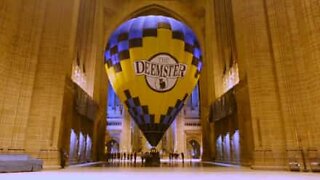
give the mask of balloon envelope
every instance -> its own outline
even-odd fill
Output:
[[[111,85],[121,101],[125,104],[128,111],[148,141],[152,146],[156,146],[178,113],[182,108],[187,98],[192,92],[199,78],[199,74],[202,66],[202,56],[198,41],[191,29],[181,22],[169,17],[159,16],[143,16],[129,20],[122,24],[115,30],[109,39],[105,53],[105,66]]]

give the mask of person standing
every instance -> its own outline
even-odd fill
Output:
[[[137,153],[135,151],[133,157],[134,155],[134,164],[136,164]]]
[[[66,164],[66,161],[68,157],[68,155],[65,149],[63,148],[61,148],[60,151],[60,162],[61,168],[64,168]]]
[[[145,153],[141,152],[141,162],[143,165],[144,161],[144,154]]]
[[[182,163],[184,163],[184,153],[182,151],[181,154]]]

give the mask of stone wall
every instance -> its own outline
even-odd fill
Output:
[[[2,131],[0,131],[0,145],[1,153],[26,153],[38,158],[44,159],[45,167],[58,167],[59,163],[59,150],[62,146],[61,142],[64,122],[68,121],[72,111],[64,109],[68,94],[66,90],[68,85],[66,79],[71,78],[72,63],[74,58],[75,36],[77,29],[77,22],[79,10],[79,0],[71,0],[63,3],[53,0],[47,0],[15,1],[5,0],[0,3],[1,24],[0,29],[0,47],[1,51],[0,70],[0,123]],[[104,71],[103,64],[103,48],[100,42],[96,42],[101,49],[95,49],[97,56],[91,60],[98,62],[96,67],[90,67],[95,74],[91,80],[94,87],[91,94],[100,107],[104,111],[99,110],[97,118],[97,123],[101,121],[105,111],[106,76],[100,72]],[[96,11],[97,23],[101,25],[102,10]],[[103,30],[101,26],[90,27],[96,30],[99,28],[101,36]],[[103,125],[103,121],[99,126]]]
[[[255,168],[287,169],[289,161],[298,161],[303,168],[309,168],[309,160],[319,155],[318,151],[319,145],[316,139],[318,132],[314,130],[320,125],[317,116],[319,102],[317,100],[319,92],[317,83],[319,66],[319,2],[311,0],[295,1],[286,0],[282,1],[271,0],[243,1],[233,0],[231,5],[232,9],[221,9],[221,2],[207,1],[206,26],[211,26],[213,30],[208,29],[207,38],[213,39],[212,44],[206,44],[205,48],[213,51],[213,73],[206,74],[206,68],[203,74],[207,77],[206,83],[213,83],[215,88],[215,96],[211,96],[210,104],[221,95],[221,84],[224,70],[222,65],[225,61],[224,50],[220,48],[229,46],[219,41],[229,41],[228,33],[234,31],[239,69],[240,85],[236,88],[237,106],[237,116],[240,132],[242,164],[250,165]],[[206,127],[204,133],[213,134],[216,138],[219,129],[215,123],[211,125],[217,130]],[[231,14],[233,18],[233,31],[226,27],[226,21]],[[215,141],[207,142],[208,146],[215,147]],[[201,92],[205,96],[211,95],[202,90]],[[210,59],[206,58],[205,63],[210,63]],[[207,51],[206,57],[210,56],[209,51]],[[227,122],[222,126],[229,126]],[[212,76],[214,81],[208,79]],[[213,5],[213,13],[210,13]]]
[[[236,1],[233,1],[233,10],[235,21],[235,31],[237,39],[237,47],[242,68],[243,76],[247,78],[251,112],[253,134],[254,140],[254,168],[287,168],[287,162],[293,158],[302,163],[301,150],[304,152],[305,159],[308,159],[308,150],[318,150],[319,146],[318,142],[315,138],[319,134],[313,129],[319,126],[319,119],[317,119],[318,104],[315,100],[320,91],[318,90],[316,81],[320,77],[316,75],[319,69],[319,13],[319,2],[310,0],[294,1],[287,0],[281,1],[266,0],[250,1]]]

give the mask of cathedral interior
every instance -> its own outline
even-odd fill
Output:
[[[6,158],[24,155],[41,161],[42,172],[48,169],[57,169],[99,162],[108,162],[111,154],[117,154],[112,159],[116,160],[118,154],[142,154],[154,147],[160,154],[161,160],[170,160],[177,154],[177,163],[182,163],[182,152],[186,161],[204,163],[220,164],[255,170],[297,171],[314,173],[320,170],[320,122],[320,0],[70,0],[66,1],[48,0],[0,0],[0,163],[6,163]],[[192,47],[201,49],[202,67],[199,78],[190,94],[166,131],[156,147],[151,145],[125,104],[117,94],[117,87],[110,83],[111,76],[106,73],[106,51],[111,35],[123,23],[142,16],[150,15],[173,18],[189,27],[198,41]]]

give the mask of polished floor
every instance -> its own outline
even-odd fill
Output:
[[[161,163],[161,167],[143,167],[140,162],[135,163],[127,162],[94,163],[87,165],[74,166],[58,170],[44,170],[40,172],[24,173],[6,173],[0,174],[0,180],[13,180],[17,179],[30,180],[61,180],[65,179],[74,180],[96,180],[101,179],[106,180],[110,179],[115,180],[127,179],[134,180],[167,180],[171,179],[180,180],[189,180],[193,179],[202,180],[214,180],[218,179],[229,180],[279,180],[287,179],[290,180],[320,180],[320,173],[313,173],[309,172],[305,173],[301,172],[275,171],[263,171],[253,170],[243,167],[232,166],[228,167],[194,161],[186,160],[183,164],[181,161],[171,162],[165,161]]]

